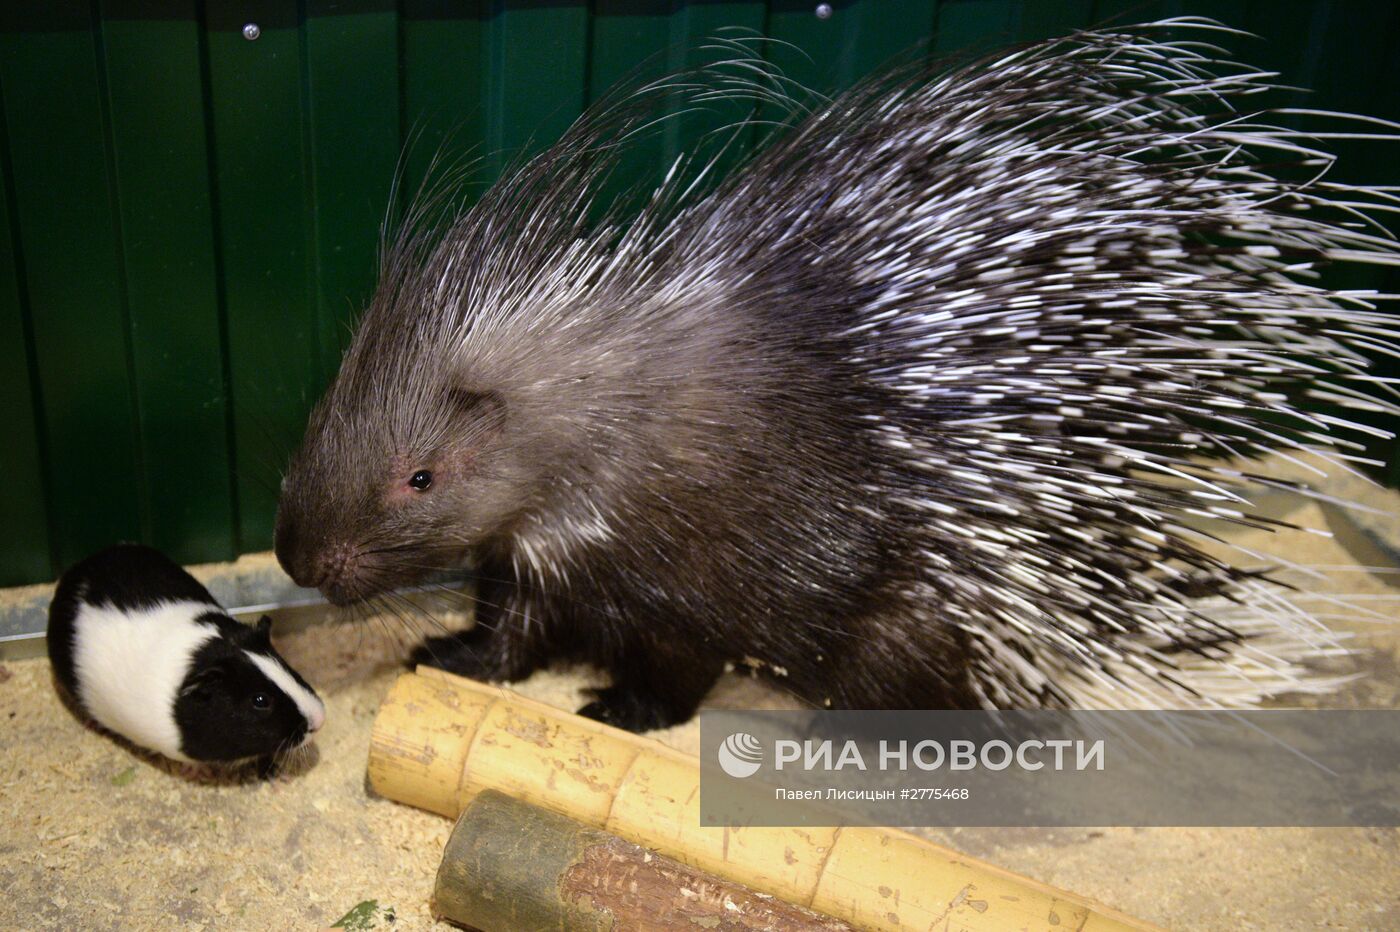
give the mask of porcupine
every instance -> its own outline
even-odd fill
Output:
[[[856,708],[1240,707],[1280,692],[1329,688],[1308,666],[1337,643],[1267,576],[1206,553],[1192,519],[1263,524],[1237,490],[1272,484],[1239,461],[1320,447],[1338,464],[1355,455],[1348,419],[1306,412],[1298,398],[1308,393],[1353,409],[1396,410],[1366,392],[1367,352],[1395,347],[1395,324],[1360,295],[1329,289],[1313,272],[1336,262],[1397,263],[1400,251],[1365,211],[1385,207],[1386,191],[1328,182],[1329,155],[1243,106],[1274,77],[1215,60],[1219,50],[1162,34],[1219,29],[1209,21],[1181,19],[1031,44],[944,71],[918,64],[890,70],[789,122],[727,179],[711,180],[713,161],[680,162],[638,212],[600,210],[598,194],[658,95],[717,95],[688,77],[653,83],[587,112],[560,140],[506,174],[475,204],[434,225],[422,206],[386,250],[379,286],[287,472],[277,521],[276,553],[293,578],[345,604],[469,560],[479,569],[478,625],[466,635],[429,640],[436,663],[474,678],[515,681],[556,657],[588,662],[612,675],[580,713],[636,730],[687,720],[728,663],[758,662],[782,686],[814,705]],[[730,78],[730,93],[778,100],[782,85]]]

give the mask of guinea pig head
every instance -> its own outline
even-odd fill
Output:
[[[231,762],[288,751],[304,745],[324,723],[324,706],[313,690],[273,649],[269,636],[271,621],[265,615],[255,628],[225,618],[221,634],[206,641],[195,654],[175,700],[175,720],[180,733],[181,752],[192,761]]]

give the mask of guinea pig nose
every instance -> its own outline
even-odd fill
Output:
[[[314,733],[319,731],[325,723],[325,713],[323,708],[319,708],[313,709],[308,719],[308,729],[309,733]]]

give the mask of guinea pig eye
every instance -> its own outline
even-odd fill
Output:
[[[408,485],[415,490],[420,492],[425,491],[432,485],[433,479],[433,474],[429,471],[425,470],[421,470],[414,473],[409,480]]]
[[[251,698],[251,703],[254,708],[260,710],[266,710],[271,708],[272,700],[268,694],[262,693],[256,693]]]

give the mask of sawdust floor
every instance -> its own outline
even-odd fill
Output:
[[[216,786],[193,782],[81,725],[56,698],[46,660],[10,661],[0,668],[0,929],[285,929],[326,927],[363,901],[376,900],[378,927],[405,930],[438,928],[427,908],[435,870],[450,827],[447,820],[373,797],[365,787],[365,760],[373,715],[397,673],[403,645],[383,622],[314,625],[278,638],[283,654],[318,688],[328,705],[328,722],[317,742],[319,761],[297,777]],[[928,832],[943,843],[1175,929],[1400,929],[1400,832],[1389,829],[1102,829],[968,829]],[[1400,626],[1352,621],[1359,641],[1375,649],[1361,662],[1371,675],[1327,704],[1346,707],[1400,707]],[[1393,579],[1358,570],[1353,555],[1327,539],[1291,533],[1274,548],[1299,563],[1336,568],[1328,585],[1371,596],[1377,612],[1395,617]],[[573,709],[590,674],[578,670],[542,672],[519,688],[530,696]],[[786,700],[754,681],[731,675],[717,688],[709,703],[733,707],[782,707]],[[658,736],[682,749],[696,749],[699,730],[693,723]],[[1376,502],[1392,513],[1400,512],[1400,495]],[[1326,519],[1313,508],[1306,522],[1321,527]]]

